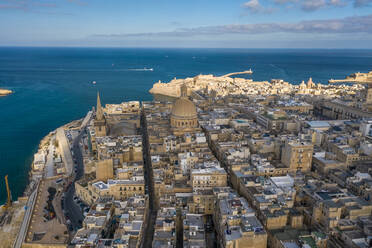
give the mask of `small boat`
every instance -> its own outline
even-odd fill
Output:
[[[96,81],[93,81],[92,84],[95,85],[96,83]]]

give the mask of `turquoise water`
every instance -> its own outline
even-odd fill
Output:
[[[10,88],[15,94],[0,98],[0,203],[4,202],[6,195],[3,181],[4,175],[8,174],[13,197],[21,196],[25,188],[33,154],[37,149],[40,139],[53,130],[69,121],[80,118],[95,104],[97,89],[101,92],[102,103],[117,103],[130,100],[151,100],[152,96],[148,92],[154,82],[161,80],[166,82],[174,78],[192,77],[201,73],[220,75],[252,68],[255,73],[251,77],[256,80],[268,80],[272,78],[281,78],[293,83],[299,83],[311,76],[315,82],[326,82],[331,78],[342,78],[353,72],[372,70],[372,50],[287,50],[213,49],[125,49],[103,48],[0,48],[0,88]],[[132,70],[153,67],[153,71]],[[91,81],[97,82],[94,86]]]

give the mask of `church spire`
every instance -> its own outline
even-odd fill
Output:
[[[103,112],[100,99],[99,92],[97,92],[97,103],[96,116],[96,120],[101,120],[105,117],[103,117]]]

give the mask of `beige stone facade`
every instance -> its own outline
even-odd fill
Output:
[[[102,160],[97,162],[96,169],[96,179],[98,180],[107,181],[108,179],[112,179],[114,178],[113,161],[112,159],[108,159],[106,160]]]
[[[287,142],[284,147],[282,151],[282,160],[281,158],[282,163],[288,167],[293,170],[310,171],[312,162],[313,150],[313,145],[311,144],[306,143],[302,142]]]

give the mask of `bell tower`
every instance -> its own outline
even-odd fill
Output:
[[[96,113],[95,117],[94,124],[96,135],[98,137],[107,135],[106,118],[105,118],[101,104],[99,93],[98,91],[97,94],[97,100]]]

